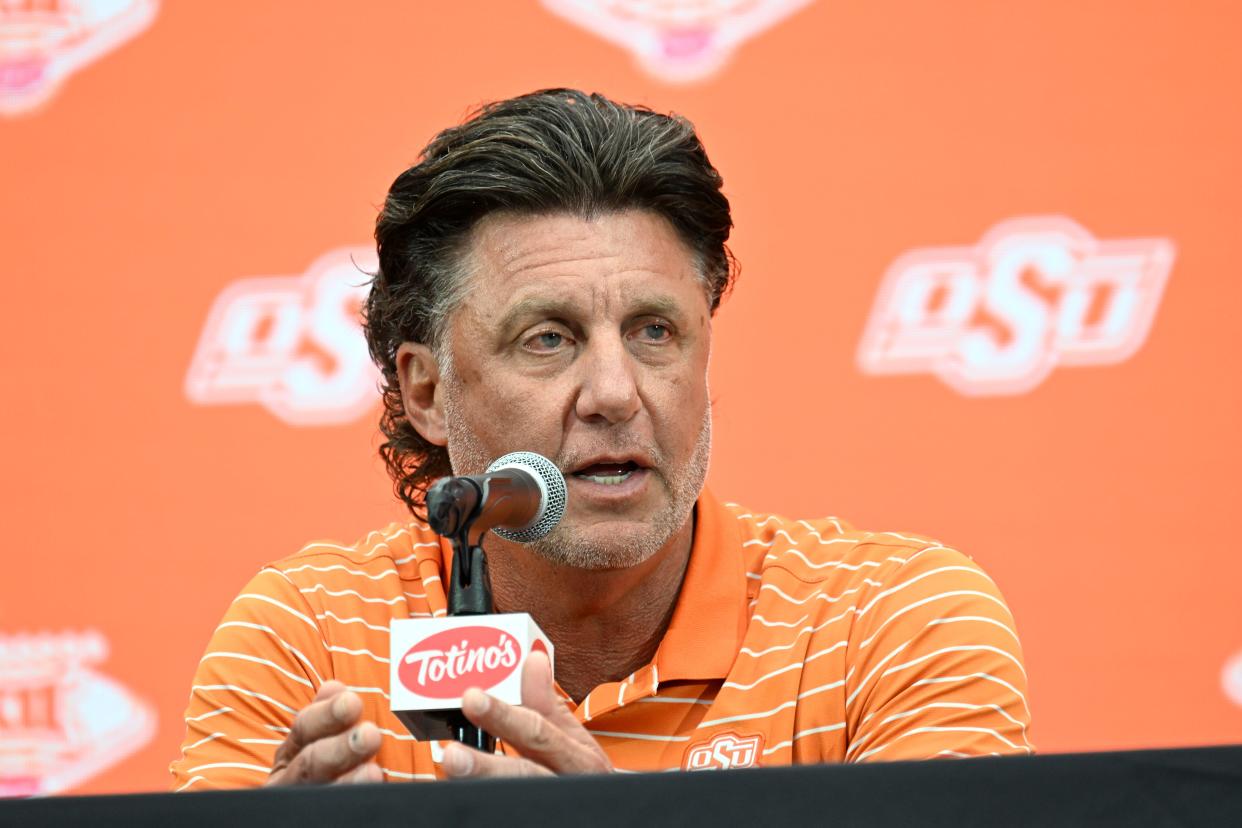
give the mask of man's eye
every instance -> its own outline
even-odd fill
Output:
[[[640,335],[643,340],[650,342],[659,342],[670,338],[671,334],[669,328],[665,325],[657,323],[653,323],[643,326],[640,330]]]
[[[533,336],[526,342],[526,347],[531,350],[538,351],[553,351],[557,349],[564,343],[565,337],[560,333],[553,331],[544,331]]]

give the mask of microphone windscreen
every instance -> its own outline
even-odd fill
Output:
[[[491,473],[510,468],[516,468],[526,472],[532,476],[541,489],[540,509],[534,520],[520,529],[492,528],[494,533],[508,540],[520,543],[529,543],[543,538],[557,525],[564,515],[567,501],[567,487],[564,477],[556,465],[543,456],[533,452],[518,451],[503,455],[491,464],[486,471]]]

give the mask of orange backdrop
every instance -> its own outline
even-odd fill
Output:
[[[575,86],[686,115],[698,125],[734,205],[741,280],[718,317],[712,369],[716,432],[710,486],[724,498],[796,516],[838,514],[865,528],[927,532],[980,560],[1009,597],[1026,650],[1037,746],[1044,752],[1242,741],[1242,569],[1233,530],[1242,457],[1238,245],[1242,232],[1242,7],[1228,2],[762,2],[758,0],[496,0],[486,4],[81,2],[0,3],[0,260],[6,277],[0,323],[5,570],[0,579],[0,792],[101,792],[162,789],[183,733],[181,717],[195,663],[225,606],[256,567],[320,536],[348,540],[401,515],[375,452],[377,406],[350,396],[371,383],[339,311],[350,299],[332,262],[367,243],[387,186],[432,135],[479,103],[547,86]],[[1017,218],[1076,223],[1090,237],[1066,248],[1079,264],[1115,240],[1152,239],[1167,255],[1138,297],[1152,313],[1148,326],[1121,314],[1132,345],[1093,365],[1075,365],[1053,331],[1032,340],[1052,371],[1026,389],[949,385],[926,365],[890,375],[867,370],[859,347],[889,271],[907,254],[973,261],[974,311],[958,322],[1004,346],[1018,341],[1014,320],[986,302],[1001,266],[980,244],[990,229]],[[936,322],[956,294],[938,282],[894,324],[935,329],[913,347],[925,356],[966,335]],[[1055,309],[1072,290],[1035,269],[1022,294]],[[1117,286],[1095,291],[1086,321],[1101,325]],[[279,372],[300,363],[302,386]]]

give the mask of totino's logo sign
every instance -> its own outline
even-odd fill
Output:
[[[1162,238],[1099,240],[1068,218],[1054,216],[1008,220],[993,227],[975,247],[920,248],[900,256],[886,272],[857,353],[858,366],[867,374],[933,374],[955,390],[966,395],[1022,394],[1038,386],[1057,365],[1101,365],[1121,362],[1132,356],[1147,338],[1174,258],[1174,244]]]
[[[401,682],[411,691],[425,697],[439,699],[457,699],[469,688],[490,689],[510,676],[521,661],[521,648],[516,638],[503,630],[485,626],[468,626],[449,629],[432,635],[413,645],[403,657],[398,672]]]
[[[752,767],[756,765],[762,743],[762,736],[758,734],[746,737],[733,733],[722,733],[706,742],[691,746],[686,752],[683,766],[685,770],[731,769]]]
[[[90,667],[107,658],[108,646],[101,634],[89,631],[81,633],[0,636],[0,797],[42,795],[64,791],[107,769],[147,744],[155,733],[154,709],[119,683]]]
[[[33,110],[50,98],[69,75],[144,31],[154,18],[158,7],[157,0],[0,0],[0,115],[13,115]]]
[[[603,38],[631,51],[648,72],[668,82],[690,82],[704,79],[716,73],[727,61],[738,46],[809,4],[813,0],[543,0],[544,5],[552,12]]]
[[[294,425],[319,425],[347,423],[369,412],[377,401],[378,370],[371,364],[358,313],[368,291],[366,270],[375,270],[376,260],[373,248],[341,248],[318,258],[302,276],[245,278],[226,287],[213,304],[186,378],[185,393],[192,402],[206,405],[259,404],[284,421]]]

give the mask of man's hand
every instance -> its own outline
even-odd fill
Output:
[[[341,682],[331,680],[321,686],[313,702],[298,713],[295,718],[289,735],[276,751],[274,764],[266,785],[383,782],[383,774],[378,765],[371,760],[379,749],[382,737],[375,725],[369,722],[358,723],[364,707],[358,695],[347,690]]]
[[[511,706],[476,689],[468,690],[463,698],[463,711],[471,722],[517,750],[522,757],[483,753],[456,742],[446,744],[442,766],[448,777],[508,777],[611,772],[612,768],[608,758],[590,734],[569,710],[554,689],[550,663],[546,654],[534,651],[529,657],[522,674],[522,706]]]

